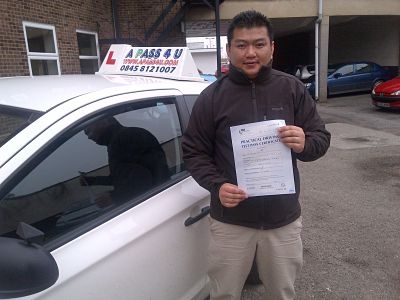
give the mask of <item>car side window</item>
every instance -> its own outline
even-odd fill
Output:
[[[346,65],[339,68],[335,73],[341,74],[341,76],[348,76],[353,74],[353,66],[352,64],[350,65]]]
[[[357,74],[361,74],[368,73],[372,72],[372,65],[371,65],[367,63],[360,63],[355,65],[355,73]]]
[[[156,99],[143,105],[135,103],[132,107],[113,108],[112,113],[105,111],[89,119],[82,120],[73,128],[69,129],[56,139],[58,146],[50,145],[42,151],[50,153],[35,166],[0,202],[0,235],[13,236],[19,222],[24,222],[32,225],[45,233],[45,241],[49,242],[72,231],[98,219],[116,210],[121,211],[122,206],[129,208],[145,200],[150,191],[155,192],[184,171],[181,147],[182,132],[174,99]]]
[[[198,97],[198,95],[185,95],[185,101],[186,103],[190,113],[191,113],[194,105]]]

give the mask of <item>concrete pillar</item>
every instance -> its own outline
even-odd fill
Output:
[[[328,65],[329,43],[329,16],[324,15],[321,22],[320,26],[319,35],[320,33],[319,40],[320,38],[319,65],[320,68],[319,73],[319,78],[316,80],[319,80],[319,102],[327,102],[327,81]]]

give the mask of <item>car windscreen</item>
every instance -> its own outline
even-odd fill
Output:
[[[33,111],[4,105],[0,105],[0,147],[20,131],[42,115],[42,112]]]
[[[307,67],[308,71],[312,74],[315,74],[315,65],[308,65]]]
[[[343,64],[328,64],[328,75],[329,75],[335,72],[339,67],[343,66]]]

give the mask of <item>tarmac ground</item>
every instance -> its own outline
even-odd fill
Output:
[[[304,265],[300,276],[296,281],[296,300],[325,299],[396,300],[400,299],[400,111],[385,111],[372,106],[369,94],[357,94],[327,99],[327,103],[318,103],[318,109],[332,135],[331,146],[326,155],[315,162],[299,163],[302,189],[300,199],[303,211],[303,227]],[[242,300],[263,300],[264,289],[261,285],[246,285],[243,291]]]

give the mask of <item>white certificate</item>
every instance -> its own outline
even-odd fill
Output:
[[[230,127],[233,148],[238,186],[246,192],[248,196],[276,195],[281,194],[291,194],[295,193],[295,187],[291,154],[291,150],[280,141],[277,129],[285,125],[285,120],[271,120]]]

